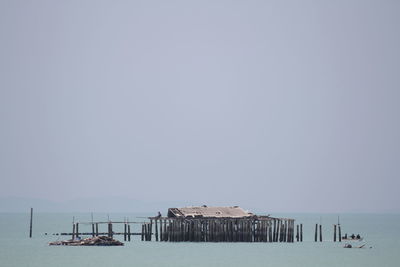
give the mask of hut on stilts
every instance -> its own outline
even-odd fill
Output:
[[[202,206],[196,207],[172,208],[168,209],[168,216],[164,217],[160,216],[150,217],[148,222],[142,224],[142,241],[151,241],[154,234],[155,241],[174,242],[294,242],[294,227],[295,229],[294,219],[282,218],[276,218],[268,216],[259,216],[244,210],[238,206],[228,207],[213,207]]]

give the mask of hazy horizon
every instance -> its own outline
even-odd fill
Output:
[[[12,206],[14,200],[22,206],[27,202],[10,199],[41,199],[50,202],[72,203],[75,199],[134,199],[141,203],[169,203],[187,205],[238,205],[249,210],[297,212],[399,212],[400,162],[400,1],[379,1],[255,1],[103,1],[32,1],[0,1],[0,197],[2,206]],[[89,208],[95,209],[96,203],[87,202]]]

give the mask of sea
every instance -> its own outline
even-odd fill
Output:
[[[72,231],[72,220],[83,222],[91,222],[91,213],[35,213],[33,219],[33,237],[29,239],[29,225],[30,215],[26,213],[0,213],[0,267],[26,266],[35,267],[91,266],[95,267],[124,266],[168,266],[179,267],[216,266],[220,267],[227,266],[274,266],[279,267],[294,266],[315,267],[328,266],[357,266],[370,267],[385,266],[396,267],[400,266],[400,214],[302,214],[298,213],[290,214],[271,214],[275,217],[294,218],[298,224],[303,223],[303,242],[285,243],[199,243],[183,242],[179,243],[165,242],[144,242],[140,240],[140,236],[136,236],[122,247],[85,247],[49,246],[48,243],[52,241],[68,239],[68,236],[58,236],[52,234]],[[344,248],[345,243],[333,242],[333,225],[338,223],[339,218],[343,234],[360,234],[364,240],[351,242],[354,247],[366,245],[362,248]],[[116,213],[110,214],[96,213],[92,215],[95,221],[122,221],[127,218],[131,221],[142,222],[149,214]],[[316,223],[321,224],[323,228],[323,242],[314,242],[314,231]],[[91,232],[91,227],[80,225],[80,231]],[[132,232],[140,232],[140,224],[132,225]],[[123,225],[114,226],[114,231],[123,231]],[[106,225],[103,225],[99,230],[106,232]],[[116,236],[118,240],[123,241],[123,236]]]

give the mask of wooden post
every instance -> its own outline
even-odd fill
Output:
[[[128,240],[130,243],[131,239],[131,234],[130,225],[128,224],[127,228],[128,226]]]
[[[98,227],[98,223],[96,223],[96,236],[100,235],[99,234]]]
[[[95,227],[93,222],[92,224],[92,237],[96,236],[95,235]]]
[[[149,231],[148,223],[145,223],[144,226],[144,231],[145,241],[148,241],[148,229]]]
[[[141,236],[141,240],[144,241],[144,236],[145,226],[146,225],[142,224],[142,229]]]
[[[127,225],[128,224],[124,223],[124,241],[128,240],[127,239]]]
[[[277,226],[277,242],[280,242],[280,238],[282,231],[282,227],[281,220],[278,219]]]
[[[268,232],[269,236],[269,242],[273,242],[273,232],[272,221],[271,221],[268,228],[269,228],[269,234]]]
[[[157,223],[158,219],[155,219],[155,235],[156,241],[159,241],[158,230],[158,224]]]
[[[300,224],[300,242],[303,242],[303,224]]]
[[[151,223],[149,225],[149,232],[148,230],[149,237],[149,241],[153,240],[152,239],[152,220]]]
[[[315,242],[317,242],[318,232],[318,224],[316,224],[315,227]]]
[[[319,226],[320,234],[320,242],[322,242],[322,225]]]
[[[299,226],[297,223],[297,225],[296,229],[297,227],[296,232],[296,241],[299,242]]]
[[[79,223],[76,223],[76,228],[75,226],[76,230],[76,237],[79,238]]]
[[[167,222],[167,220],[164,220],[164,230],[163,228],[164,232],[163,230],[164,236],[163,240],[166,241],[170,240],[168,238]]]
[[[145,231],[146,235],[145,239],[146,241],[150,241],[150,223],[147,223],[145,229],[146,227]]]
[[[29,237],[32,238],[32,231],[33,217],[33,208],[31,208],[30,211],[30,224]]]
[[[292,233],[291,242],[294,242],[294,235],[295,227],[294,229],[295,225],[295,221],[293,219],[292,224]]]
[[[108,236],[112,238],[113,236],[112,224],[110,221],[108,224]]]
[[[76,239],[75,238],[75,223],[73,223],[72,237],[72,240]]]
[[[339,241],[340,243],[342,240],[341,231],[341,227],[339,223],[338,227]]]
[[[173,241],[172,238],[172,220],[168,220],[168,224],[167,229],[168,234],[167,235],[168,239],[170,242]]]
[[[160,241],[164,241],[163,232],[163,222],[161,218],[160,220]]]
[[[284,228],[282,229],[284,229],[283,234],[283,242],[288,242],[288,222],[289,221],[285,220]]]
[[[146,223],[145,226],[145,241],[149,241],[149,223]]]
[[[337,227],[335,223],[334,228],[334,239],[333,237],[334,241],[335,243],[336,241],[336,231]]]

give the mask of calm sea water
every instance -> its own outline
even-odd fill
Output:
[[[126,242],[124,247],[76,247],[48,246],[48,242],[68,238],[51,235],[57,232],[71,232],[72,215],[79,221],[90,221],[90,214],[79,213],[75,214],[38,213],[34,215],[33,238],[28,239],[29,225],[29,214],[7,213],[0,213],[0,266],[36,266],[40,267],[53,266],[124,266],[235,266],[342,266],[394,266],[400,266],[400,214],[345,214],[340,216],[342,227],[342,233],[359,233],[365,237],[364,241],[356,244],[366,244],[366,249],[343,249],[343,243],[333,242],[333,226],[337,221],[337,215],[325,214],[321,215],[311,214],[273,214],[278,216],[295,218],[297,223],[304,223],[304,243],[177,243],[143,242],[137,237],[131,242]],[[127,216],[133,221],[142,221],[145,214],[110,214],[111,220],[122,220]],[[323,228],[324,242],[313,243],[315,223],[322,221]],[[94,214],[95,220],[107,220],[107,214]],[[85,227],[80,226],[80,231],[91,231],[90,226]],[[136,225],[132,231],[138,232],[140,226]],[[118,240],[123,240],[123,236],[118,236]]]

